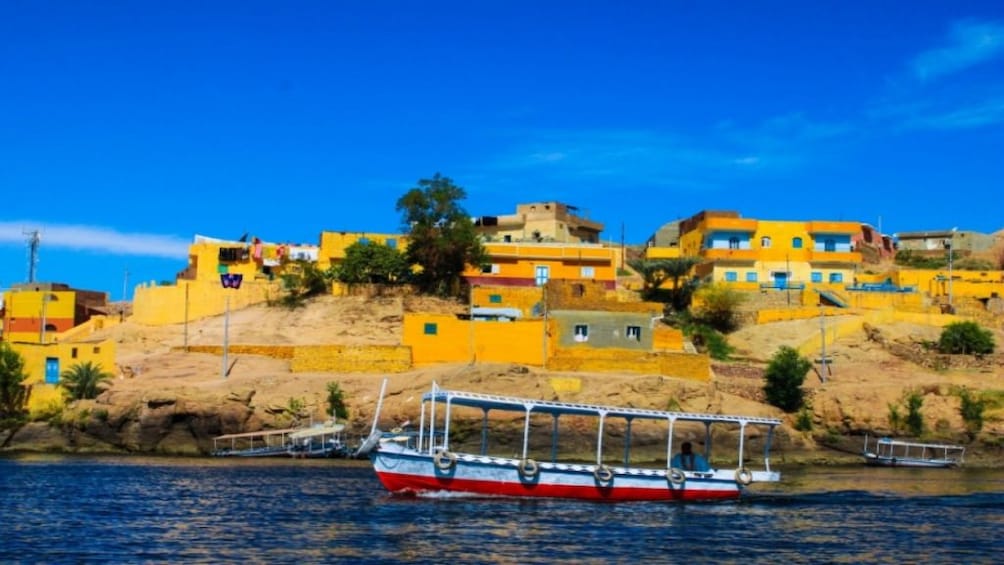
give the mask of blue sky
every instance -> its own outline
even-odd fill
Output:
[[[26,231],[42,231],[37,278],[105,292],[118,301],[141,281],[171,281],[186,265],[187,248],[195,234],[234,239],[247,232],[275,242],[317,243],[321,231],[400,232],[396,200],[420,180],[440,171],[468,191],[463,207],[473,216],[511,214],[518,202],[565,201],[606,226],[604,239],[640,244],[664,223],[706,209],[732,209],[751,219],[868,221],[886,232],[959,228],[992,233],[1004,227],[1004,2],[995,1],[659,1],[609,2],[505,1],[423,2],[391,1],[86,1],[6,0],[0,3],[0,290],[28,278]]]

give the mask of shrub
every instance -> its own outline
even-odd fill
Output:
[[[812,363],[795,349],[789,346],[781,346],[769,362],[765,375],[766,382],[764,390],[769,403],[789,413],[802,407],[804,400],[804,392],[801,388],[807,372],[811,369]]]
[[[938,344],[939,352],[947,354],[971,354],[980,355],[993,353],[995,346],[992,333],[988,330],[971,321],[949,323],[942,331]]]
[[[922,435],[924,431],[924,422],[920,410],[923,404],[923,397],[917,392],[912,392],[906,397],[907,409],[907,414],[905,420],[906,427],[914,437],[918,437]]]
[[[812,412],[808,406],[803,406],[800,410],[797,416],[794,424],[794,428],[799,431],[811,432],[813,428],[813,416]]]
[[[903,423],[902,416],[899,411],[899,407],[893,403],[888,403],[888,419],[891,430],[895,433],[899,431]]]
[[[698,325],[689,327],[689,334],[695,346],[699,351],[706,352],[714,359],[721,361],[728,360],[735,349],[729,344],[727,339],[723,334],[708,326],[704,325]]]
[[[340,388],[339,382],[329,382],[327,385],[328,398],[327,399],[329,416],[337,418],[348,419],[348,412],[344,398],[344,393]]]
[[[967,389],[963,389],[959,392],[960,404],[960,412],[966,427],[967,431],[972,438],[982,430],[984,421],[983,415],[987,404],[983,398],[974,398]]]
[[[738,306],[745,300],[745,296],[724,285],[711,285],[700,291],[702,303],[693,317],[700,323],[709,326],[722,333],[729,333],[739,328],[739,320],[737,314]]]

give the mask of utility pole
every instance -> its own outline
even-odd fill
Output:
[[[825,312],[822,306],[820,306],[820,317],[821,339],[821,370],[820,374],[822,382],[826,382],[827,361],[826,354],[826,341],[825,318]]]

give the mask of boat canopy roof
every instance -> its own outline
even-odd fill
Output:
[[[341,432],[345,429],[345,424],[333,424],[331,425],[318,426],[306,429],[300,430],[290,434],[290,439],[294,440],[333,434]]]
[[[772,427],[782,423],[780,419],[760,417],[665,411],[638,408],[620,407],[519,398],[440,389],[423,395],[423,402],[434,401],[489,410],[495,409],[499,410],[544,413],[555,415],[613,416],[628,419],[672,420],[711,423],[758,424]]]
[[[966,448],[960,445],[913,442],[892,439],[887,437],[882,437],[877,440],[878,444],[911,447],[921,447],[935,449],[964,450]]]
[[[242,438],[259,438],[268,436],[283,435],[298,431],[302,428],[290,428],[286,429],[281,429],[267,430],[220,435],[213,438],[215,441]]]

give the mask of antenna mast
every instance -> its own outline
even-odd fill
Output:
[[[33,283],[35,282],[38,259],[38,254],[40,243],[40,234],[38,230],[32,230],[30,231],[23,231],[23,234],[29,236],[28,239],[29,260],[28,265],[28,283]]]

